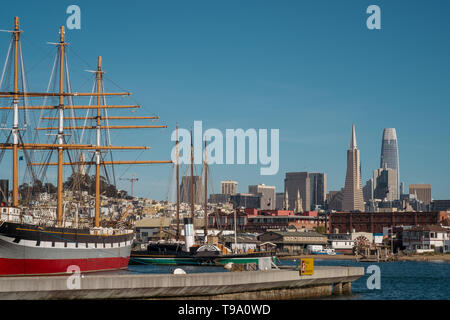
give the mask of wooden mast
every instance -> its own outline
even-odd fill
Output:
[[[206,144],[206,140],[205,143],[205,147],[204,166],[204,234],[205,244],[207,239],[208,221],[207,202],[207,174],[208,168],[207,159]]]
[[[96,162],[96,174],[95,209],[95,227],[99,228],[100,224],[100,160],[101,162],[100,155],[100,151],[98,148],[95,152]],[[101,98],[100,94],[97,98],[97,105],[96,130],[97,135],[96,138],[96,145],[100,146],[101,141],[100,140],[101,129],[100,128],[101,123],[100,122],[100,118],[101,114],[100,113]],[[98,58],[98,65],[96,74],[97,82],[97,93],[101,93],[102,77],[103,72],[102,71],[102,58],[100,55]]]
[[[178,127],[178,123],[176,126],[176,197],[177,201],[176,206],[176,215],[177,223],[176,236],[176,240],[179,241],[180,233],[180,200],[179,179],[179,148]]]
[[[14,21],[14,29],[13,33],[14,45],[14,84],[13,107],[14,109],[12,134],[13,136],[13,190],[12,194],[13,200],[13,206],[16,207],[18,206],[18,155],[19,131],[18,123],[19,125],[18,108],[18,91],[18,56],[19,40],[21,31],[19,29],[19,18],[15,16]]]
[[[58,151],[58,162],[57,185],[57,224],[59,228],[62,224],[63,212],[63,148],[59,146]],[[56,45],[59,45],[59,60],[60,64],[59,85],[59,93],[62,94],[64,91],[64,53],[66,44],[64,40],[64,26],[60,26],[60,42]],[[64,97],[61,95],[59,97],[59,104],[58,108],[59,114],[59,122],[57,140],[60,145],[64,144]]]

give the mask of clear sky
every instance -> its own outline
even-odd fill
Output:
[[[395,127],[398,135],[401,181],[406,183],[432,183],[432,194],[434,199],[450,199],[450,131],[448,127],[450,116],[450,1],[311,0],[305,1],[270,0],[108,1],[59,1],[9,1],[0,12],[0,29],[10,29],[14,16],[20,16],[23,33],[23,50],[30,91],[45,91],[55,52],[46,41],[58,41],[58,27],[66,23],[66,7],[75,3],[81,7],[81,30],[68,30],[70,72],[74,91],[91,91],[90,75],[82,70],[95,68],[97,55],[102,55],[104,67],[111,82],[105,82],[106,90],[119,91],[113,83],[134,93],[132,103],[139,103],[144,107],[132,115],[158,115],[169,128],[116,133],[113,138],[116,145],[150,145],[152,149],[145,152],[118,153],[117,159],[168,160],[173,143],[169,138],[177,122],[181,128],[190,128],[195,120],[203,120],[203,129],[270,128],[280,129],[280,169],[276,176],[260,176],[260,165],[215,165],[210,168],[215,193],[220,192],[220,180],[231,179],[239,182],[238,192],[247,192],[250,184],[276,185],[277,192],[282,192],[285,172],[298,171],[325,172],[328,177],[328,190],[337,190],[344,186],[346,166],[346,151],[350,144],[351,124],[355,123],[364,184],[379,166],[383,128]],[[130,177],[133,172],[140,179],[135,185],[135,195],[164,200],[168,195],[172,169],[169,165],[117,167],[117,177]],[[381,30],[368,30],[366,26],[366,8],[373,3],[381,7]],[[0,32],[0,56],[3,62],[8,46],[8,35]],[[1,165],[3,177],[8,177],[9,156],[5,156]],[[118,187],[129,190],[129,182],[119,180]]]

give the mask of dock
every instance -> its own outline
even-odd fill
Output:
[[[364,275],[364,267],[338,267],[316,266],[313,275],[299,275],[299,270],[289,269],[278,269],[237,272],[223,272],[180,274],[122,274],[100,275],[96,274],[82,275],[79,279],[79,286],[74,289],[69,289],[70,275],[29,277],[6,277],[0,278],[0,299],[42,300],[105,299],[224,299],[279,300],[313,298],[344,294],[351,294],[351,283]]]

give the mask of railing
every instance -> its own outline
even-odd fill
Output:
[[[93,219],[85,218],[78,219],[72,218],[64,218],[60,226],[58,225],[58,221],[48,212],[42,216],[38,216],[31,213],[13,213],[9,212],[0,212],[0,225],[4,222],[21,223],[41,227],[57,227],[81,229],[90,229],[90,234],[107,235],[125,234],[134,232],[126,227],[125,224],[110,222],[109,226],[105,226],[97,228],[94,227]]]

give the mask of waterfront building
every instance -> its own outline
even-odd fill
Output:
[[[349,151],[348,149],[347,154],[347,168],[344,191],[343,194],[344,194],[342,208],[345,211],[357,211],[364,212],[364,202],[363,198],[361,177],[360,158],[360,152],[357,148],[355,127],[356,126],[352,125],[352,132]]]
[[[396,130],[395,128],[385,128],[383,132],[382,144],[381,151],[380,168],[388,168],[396,170],[396,179],[395,193],[391,190],[391,195],[397,194],[397,198],[393,198],[393,200],[399,199],[400,195],[400,187],[399,189],[400,181],[400,174],[398,144]]]
[[[305,250],[308,245],[326,245],[328,241],[327,236],[313,231],[309,232],[302,231],[298,232],[294,231],[270,231],[264,233],[258,237],[261,242],[269,242],[273,243],[277,245],[277,252],[283,252],[293,254],[301,253]]]
[[[426,205],[430,204],[432,199],[431,194],[431,184],[410,184],[409,187],[409,194],[417,195],[416,196],[417,199],[422,201]]]
[[[261,195],[261,202],[260,209],[268,210],[272,210],[275,209],[275,187],[273,186],[267,186],[263,184],[259,184],[261,185],[252,185],[248,186],[249,194],[259,195],[257,194]]]
[[[221,188],[222,194],[228,194],[233,195],[237,193],[238,185],[238,184],[236,181],[228,180],[225,181],[221,181]]]
[[[360,232],[381,233],[385,227],[427,225],[450,223],[450,212],[443,211],[435,212],[404,212],[392,211],[392,208],[391,211],[362,213],[358,212],[331,212],[329,216],[329,231],[340,233],[353,232]]]
[[[402,237],[403,247],[407,250],[412,251],[416,253],[433,252],[443,253],[448,252],[449,246],[445,247],[450,239],[450,229],[444,228],[440,226],[434,225],[425,225],[423,226],[417,226],[406,229],[405,227],[402,233]]]
[[[331,233],[327,234],[328,241],[328,245],[337,252],[342,253],[353,253],[353,248],[358,242],[362,241],[371,244],[374,242],[374,234],[366,232],[351,232],[349,233]]]

